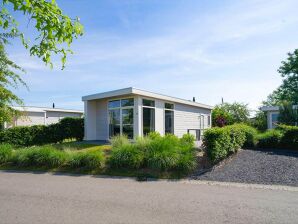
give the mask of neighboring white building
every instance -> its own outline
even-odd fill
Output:
[[[271,129],[275,128],[278,121],[279,111],[279,107],[277,106],[264,106],[260,108],[260,110],[265,112],[267,115],[267,129]]]
[[[156,131],[163,135],[167,133],[172,133],[179,137],[186,133],[194,134],[198,141],[202,134],[203,130],[211,127],[211,111],[213,107],[195,102],[146,91],[131,87],[82,97],[84,102],[85,122],[85,140],[109,140],[112,136],[120,134],[125,134],[130,138],[134,138],[145,135],[152,131]]]
[[[17,106],[19,107],[13,107],[14,109],[19,111],[21,112],[21,116],[14,118],[13,122],[11,123],[6,123],[4,124],[4,128],[8,128],[18,126],[23,126],[42,125],[46,125],[56,123],[58,123],[60,119],[67,117],[82,117],[83,115],[83,111],[77,110],[62,109],[56,108],[34,107],[21,107]]]
[[[279,106],[264,106],[259,109],[267,114],[267,129],[271,129],[275,128],[278,122],[279,110]],[[298,105],[293,105],[293,109],[298,109]]]

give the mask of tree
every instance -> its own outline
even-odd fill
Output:
[[[271,94],[268,96],[267,101],[264,102],[265,105],[282,105],[284,101],[290,102],[292,104],[297,105],[298,103],[298,49],[297,49],[292,53],[288,53],[288,58],[284,61],[282,61],[282,64],[278,70],[278,71],[284,79],[283,78],[283,83]]]
[[[10,87],[17,88],[18,84],[20,84],[26,86],[26,85],[22,80],[20,76],[20,75],[15,72],[16,71],[24,72],[22,69],[10,60],[8,58],[5,52],[4,46],[0,42],[0,124],[2,124],[7,121],[11,121],[12,116],[17,115],[17,112],[11,108],[10,104],[22,104],[22,100],[17,97],[8,87]]]
[[[67,53],[71,53],[70,46],[74,39],[83,34],[83,28],[78,19],[80,18],[72,19],[62,13],[62,11],[58,6],[55,0],[3,0],[0,15],[0,27],[3,29],[2,40],[4,44],[8,43],[8,38],[15,37],[19,37],[22,41],[23,45],[30,51],[30,55],[36,56],[42,59],[47,64],[53,65],[51,61],[51,57],[52,53],[60,55],[62,63],[62,68],[64,67],[66,60]],[[37,31],[37,35],[34,39],[35,41],[31,44],[29,44],[29,40],[26,39],[24,33],[18,29],[18,23],[12,16],[8,9],[10,4],[13,8],[13,10],[21,12],[29,17],[28,23],[34,22],[34,27]]]
[[[261,131],[265,131],[267,128],[267,118],[266,113],[262,111],[258,111],[256,114],[256,116],[252,119],[251,124],[254,127]]]
[[[52,54],[60,55],[63,69],[65,65],[67,54],[72,53],[70,46],[74,38],[77,38],[83,34],[83,27],[80,23],[78,18],[72,19],[62,13],[62,11],[58,6],[54,0],[2,0],[2,3],[0,11],[0,27],[3,31],[0,31],[0,52],[1,56],[0,87],[0,124],[5,121],[9,121],[15,112],[12,108],[10,104],[22,104],[22,100],[17,97],[10,89],[10,87],[16,88],[20,84],[25,85],[20,76],[14,72],[17,70],[22,72],[23,70],[8,58],[5,52],[5,45],[9,43],[11,38],[20,38],[25,48],[29,50],[31,56],[38,56],[47,65],[53,66],[51,59]],[[30,40],[25,38],[25,35],[23,31],[19,30],[17,21],[13,17],[9,9],[20,12],[29,17],[28,24],[32,23],[37,33],[32,44]]]
[[[285,101],[280,107],[279,110],[278,122],[282,124],[291,125],[298,125],[298,107],[293,105],[290,103]]]
[[[212,112],[212,122],[213,126],[217,126],[221,127],[227,125],[244,122],[245,123],[249,122],[249,117],[250,113],[246,104],[238,103],[236,102],[231,104],[229,103],[225,103],[218,105],[216,105]]]

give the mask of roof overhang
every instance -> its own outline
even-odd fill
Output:
[[[43,112],[43,113],[48,111],[59,112],[78,113],[83,114],[83,111],[77,110],[66,109],[56,108],[52,108],[38,107],[18,106],[13,106],[12,108],[19,111],[24,112]]]
[[[126,88],[107,92],[84,96],[82,98],[83,101],[96,100],[109,98],[122,96],[129,95],[138,95],[151,98],[160,99],[166,101],[183,104],[192,106],[197,107],[209,109],[213,109],[213,106],[208,105],[195,102],[188,100],[183,99],[155,93],[139,89],[132,87],[128,87],[130,88]]]

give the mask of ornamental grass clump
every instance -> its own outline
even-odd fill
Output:
[[[116,146],[112,147],[112,151],[109,160],[110,167],[115,168],[123,168],[136,169],[141,168],[154,170],[159,171],[168,171],[172,170],[181,171],[189,171],[195,167],[196,163],[196,158],[193,147],[192,137],[188,136],[184,136],[184,138],[180,139],[173,135],[160,136],[159,134],[155,133],[150,133],[149,135],[143,138],[137,138],[134,143],[127,143],[127,141],[122,141],[121,140],[122,144],[116,144]]]
[[[1,165],[7,162],[11,159],[13,151],[13,149],[12,145],[8,144],[0,144],[0,165]]]
[[[79,168],[89,170],[99,169],[104,167],[105,158],[103,152],[98,150],[99,151],[95,151],[75,152],[71,152],[68,160],[67,165],[72,168]]]
[[[50,168],[62,166],[66,159],[66,153],[61,151],[59,151],[50,146],[43,146],[41,147],[34,147],[21,149],[16,151],[12,160],[15,165],[21,167],[33,166],[38,167],[46,167]]]
[[[114,168],[126,168],[135,169],[139,168],[143,165],[144,157],[144,152],[142,148],[137,147],[137,145],[131,144],[125,144],[123,145],[112,149],[111,155],[109,159],[110,166]]]
[[[157,138],[150,143],[150,147],[145,156],[145,161],[148,167],[155,170],[164,171],[172,170],[183,171],[190,171],[195,167],[196,163],[196,157],[194,152],[193,143],[191,143],[189,136],[184,139],[180,139],[174,135],[168,134],[161,138]],[[188,139],[188,141],[185,140]]]
[[[41,167],[54,168],[59,167],[63,165],[67,159],[67,155],[66,152],[57,150],[51,146],[42,146],[40,147],[36,147],[26,148],[18,150],[14,153],[14,157],[12,159],[13,164],[19,167],[26,167],[30,166],[37,167]]]

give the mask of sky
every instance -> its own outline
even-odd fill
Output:
[[[56,0],[63,12],[73,18],[79,17],[85,31],[83,36],[73,42],[72,47],[74,54],[68,56],[65,70],[61,70],[61,64],[58,59],[54,59],[54,69],[45,66],[41,60],[30,56],[27,50],[16,39],[7,49],[9,56],[27,71],[23,78],[29,86],[29,91],[24,88],[17,89],[17,93],[28,106],[40,106],[51,107],[53,102],[58,108],[77,109],[83,109],[82,96],[131,86],[142,89],[190,100],[195,96],[198,102],[213,105],[220,103],[222,98],[227,102],[240,102],[248,104],[250,110],[256,110],[271,92],[281,84],[282,79],[276,70],[286,58],[288,53],[298,47],[298,17],[297,12],[298,0],[245,0],[241,1],[221,0],[142,0]],[[20,28],[30,37],[36,34],[27,17],[16,13],[15,18],[20,22]]]

